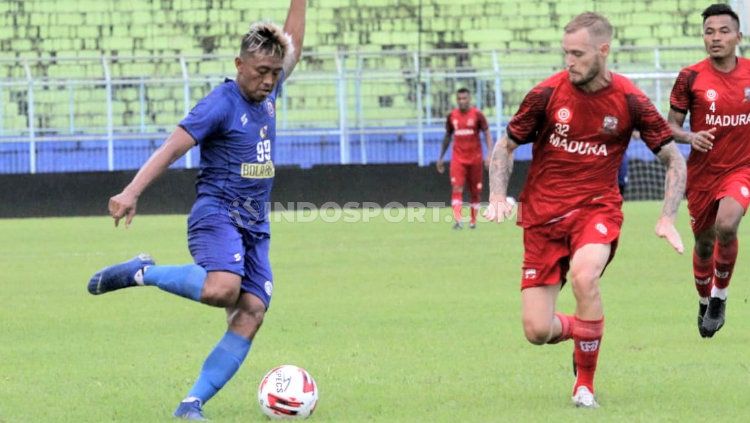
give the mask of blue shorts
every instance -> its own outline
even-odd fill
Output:
[[[236,225],[228,214],[216,213],[203,216],[196,220],[188,219],[188,243],[190,252],[196,264],[204,268],[207,272],[216,271],[224,271],[234,273],[241,276],[241,291],[250,293],[262,300],[268,310],[273,289],[273,277],[269,257],[270,235],[263,233],[256,233]]]

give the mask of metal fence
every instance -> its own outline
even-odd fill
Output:
[[[304,56],[277,102],[278,133],[274,161],[280,165],[312,166],[318,164],[416,163],[423,166],[435,160],[442,140],[445,115],[454,107],[455,89],[466,86],[473,92],[474,103],[484,111],[497,137],[529,88],[562,67],[563,55],[557,50],[480,51],[452,50],[414,52],[344,52]],[[0,97],[0,173],[25,173],[137,169],[198,100],[234,72],[232,56],[162,56],[158,57],[117,57],[33,59],[1,62]],[[678,69],[704,57],[704,51],[698,46],[691,48],[622,48],[612,51],[611,68],[632,78],[663,112],[667,112],[669,92]],[[199,153],[196,148],[172,166],[190,168],[198,165]],[[531,154],[523,149],[518,157]]]

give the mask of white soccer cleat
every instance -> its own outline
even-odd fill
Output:
[[[572,400],[575,406],[581,408],[589,408],[593,409],[599,407],[599,405],[596,401],[593,393],[585,386],[579,386],[572,398]]]

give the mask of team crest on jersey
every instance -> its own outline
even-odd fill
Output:
[[[746,102],[750,101],[750,87],[745,87],[744,90],[744,101]]]
[[[708,89],[706,92],[706,98],[707,100],[712,102],[717,100],[718,96],[718,94],[716,90],[712,89]]]
[[[618,121],[617,117],[611,116],[605,116],[603,120],[603,124],[602,129],[603,127],[604,132],[611,133],[615,133],[617,128],[618,122]]]
[[[473,127],[475,123],[474,120],[475,119],[470,118],[468,119],[467,120],[467,126],[472,127]]]
[[[275,115],[275,107],[273,103],[270,99],[266,99],[265,103],[265,107],[269,116],[273,118]]]
[[[563,107],[557,110],[556,116],[557,120],[562,123],[569,123],[572,117],[571,111],[567,108]]]

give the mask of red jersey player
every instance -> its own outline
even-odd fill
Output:
[[[457,92],[457,101],[458,107],[451,111],[447,118],[446,125],[446,132],[437,163],[437,169],[439,173],[444,173],[444,166],[443,157],[453,136],[454,143],[450,165],[450,177],[452,189],[452,205],[455,223],[453,229],[462,229],[463,190],[465,183],[469,184],[471,206],[470,219],[470,228],[476,228],[476,217],[479,207],[482,187],[483,173],[482,147],[480,141],[480,132],[484,132],[488,155],[492,148],[492,137],[485,117],[480,110],[471,106],[471,96],[469,90],[461,87]],[[488,160],[484,165],[488,167]]]
[[[692,149],[688,162],[687,197],[692,229],[694,234],[693,267],[695,285],[700,297],[699,302],[698,329],[702,337],[711,337],[723,326],[728,286],[738,252],[737,233],[739,224],[750,203],[750,142],[747,138],[750,130],[750,60],[736,57],[735,48],[741,40],[738,16],[728,5],[714,4],[703,12],[703,37],[708,58],[681,71],[674,85],[670,99],[671,107],[668,118],[676,140],[691,144]],[[683,130],[682,126],[689,112],[691,132]]]
[[[566,70],[556,74],[539,84],[528,93],[507,128],[507,134],[498,142],[491,157],[490,176],[490,202],[484,217],[500,223],[510,216],[512,209],[505,197],[512,164],[512,152],[519,144],[533,143],[532,161],[518,207],[518,224],[523,227],[524,253],[521,282],[523,326],[526,338],[533,344],[558,343],[572,338],[574,342],[574,368],[577,372],[573,392],[573,401],[577,407],[597,408],[593,384],[604,324],[598,281],[616,249],[622,221],[621,200],[617,182],[618,169],[634,129],[638,129],[643,140],[668,168],[663,210],[656,226],[656,233],[667,240],[678,252],[682,252],[682,241],[674,226],[674,220],[685,188],[685,161],[673,141],[670,128],[646,96],[625,77],[608,71],[606,62],[612,35],[612,27],[604,16],[590,12],[579,15],[566,25],[562,44],[565,55]],[[574,316],[556,312],[556,300],[569,270],[576,303]]]

